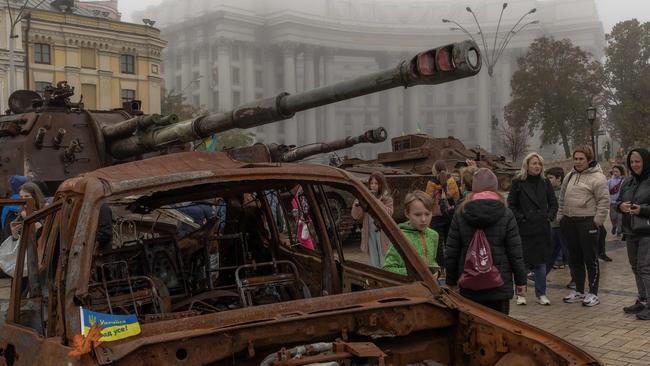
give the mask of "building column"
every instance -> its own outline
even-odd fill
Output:
[[[254,56],[255,48],[253,43],[245,43],[244,46],[244,54],[243,71],[244,79],[243,102],[250,102],[255,100],[255,69]]]
[[[181,57],[182,61],[181,68],[181,85],[179,86],[181,94],[185,94],[188,90],[192,90],[190,84],[193,79],[192,70],[192,51],[188,48],[184,48],[181,52]],[[187,96],[188,98],[190,93],[189,92]]]
[[[332,141],[336,139],[336,135],[337,129],[335,128],[336,122],[336,103],[324,106],[325,110],[324,127],[326,141]],[[324,74],[324,86],[332,85],[335,81],[334,74],[334,56],[335,50],[331,48],[327,48],[322,51],[323,56]]]
[[[276,49],[272,46],[269,45],[264,47],[262,51],[263,65],[263,88],[265,97],[269,97],[274,95],[277,93],[276,78],[276,70],[275,63]],[[266,134],[265,142],[277,142],[279,133],[277,123],[264,126],[265,136]]]
[[[510,52],[507,50],[501,55],[499,64],[501,64],[500,87],[496,88],[500,91],[500,108],[498,117],[500,121],[501,126],[506,126],[505,109],[511,98],[511,87],[510,83],[512,74]],[[500,154],[503,154],[503,148],[501,148],[502,144],[498,143],[493,140],[492,144],[495,151]],[[498,129],[496,135],[499,136]]]
[[[304,89],[306,92],[315,88],[315,65],[314,58],[315,46],[308,45],[304,47]],[[305,144],[317,142],[316,113],[316,109],[311,108],[305,111]]]
[[[232,102],[232,79],[231,62],[232,42],[233,41],[222,37],[218,39],[216,44],[218,57],[218,87],[217,85],[219,96],[219,111],[225,111],[233,109]]]
[[[399,137],[404,130],[404,125],[400,123],[399,108],[400,102],[403,98],[403,88],[393,88],[380,93],[380,118],[381,126],[387,129],[388,135],[388,141],[394,137]],[[377,60],[380,70],[384,70],[396,66],[398,63],[398,55],[389,53],[385,53],[378,56]]]
[[[284,90],[289,93],[296,93],[296,73],[295,54],[297,46],[297,43],[291,42],[282,42],[281,47],[283,52],[284,84]],[[298,144],[298,136],[297,123],[295,117],[293,117],[284,122],[285,128],[285,139],[284,143],[288,145]]]
[[[491,92],[491,80],[486,66],[480,72],[477,92],[478,102],[477,125],[478,142],[480,147],[488,151],[491,151],[491,135],[492,131],[491,126],[491,100],[490,96]]]
[[[200,77],[199,84],[199,89],[200,93],[199,98],[201,107],[206,110],[211,111],[213,106],[212,103],[211,80],[210,61],[209,63],[210,52],[210,48],[208,43],[203,43],[198,47],[200,47],[199,54],[199,73]]]

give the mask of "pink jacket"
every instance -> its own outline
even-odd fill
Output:
[[[369,234],[368,229],[368,223],[369,219],[367,214],[362,207],[353,205],[351,212],[351,216],[356,220],[362,222],[361,239],[360,250],[365,253],[368,253]],[[385,194],[379,198],[389,216],[393,214],[393,198],[389,195]],[[380,240],[382,247],[382,254],[385,255],[388,248],[389,242],[388,238],[383,231],[380,234]]]

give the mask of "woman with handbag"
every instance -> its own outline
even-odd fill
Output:
[[[650,308],[648,300],[650,295],[650,161],[650,152],[642,147],[630,151],[627,157],[627,164],[631,177],[626,180],[621,187],[615,208],[622,214],[622,229],[625,236],[629,260],[636,281],[638,292],[638,298],[634,304],[623,308],[624,313],[635,314],[639,320],[650,320]]]
[[[497,177],[488,168],[481,168],[473,175],[472,191],[454,213],[449,232],[445,254],[446,282],[449,287],[454,290],[459,287],[462,296],[507,315],[509,311],[509,301],[514,296],[513,281],[518,295],[524,295],[526,287],[526,271],[523,259],[521,242],[515,217],[511,210],[506,207],[504,198],[499,194]],[[470,267],[474,254],[471,248],[477,247],[477,241],[481,245],[488,244],[492,262],[494,267],[489,272],[498,271],[501,277],[498,282],[489,276],[483,279],[486,283],[482,283],[476,276],[476,271]]]

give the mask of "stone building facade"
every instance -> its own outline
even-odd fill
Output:
[[[191,103],[202,106],[211,111],[225,111],[241,103],[285,91],[294,93],[390,67],[422,50],[464,39],[462,33],[451,30],[441,19],[453,19],[474,31],[473,18],[464,8],[469,4],[478,16],[489,43],[493,41],[503,1],[409,0],[192,0],[182,1],[164,0],[161,4],[138,13],[135,17],[156,20],[170,46],[163,53],[163,78],[167,88],[183,92]],[[604,46],[604,33],[593,0],[572,0],[552,1],[510,0],[500,27],[500,37],[513,27],[521,15],[533,8],[538,9],[529,20],[539,20],[539,24],[527,27],[514,37],[501,57],[492,77],[488,76],[486,66],[478,76],[445,84],[392,90],[299,113],[291,120],[257,128],[255,132],[258,140],[299,145],[338,138],[379,126],[387,127],[390,137],[420,131],[436,136],[457,136],[469,146],[480,145],[492,151],[499,151],[499,137],[494,122],[503,123],[503,107],[510,99],[510,78],[516,67],[516,58],[524,53],[533,39],[543,35],[569,39],[601,59]],[[386,143],[379,145],[363,145],[353,148],[352,154],[365,159],[390,148]]]
[[[72,101],[77,101],[82,94],[85,107],[91,109],[107,109],[121,107],[123,101],[138,99],[142,101],[142,109],[148,113],[160,113],[162,79],[160,68],[162,50],[166,44],[160,37],[160,30],[149,26],[121,22],[116,0],[88,3],[73,0],[57,1],[27,0],[27,7],[24,11],[25,17],[16,25],[14,47],[15,90],[22,89],[43,90],[46,85],[53,85],[66,79],[75,89],[76,94]],[[6,26],[0,28],[0,107],[5,111],[10,93],[9,41],[10,19],[7,7],[0,9],[0,17]],[[12,15],[15,19],[25,1],[11,1]]]

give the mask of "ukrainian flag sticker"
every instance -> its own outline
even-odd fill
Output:
[[[132,314],[128,315],[116,315],[94,312],[80,307],[81,321],[81,334],[86,337],[93,324],[97,323],[101,329],[102,336],[99,341],[106,342],[115,341],[140,334],[141,329],[136,315]]]

